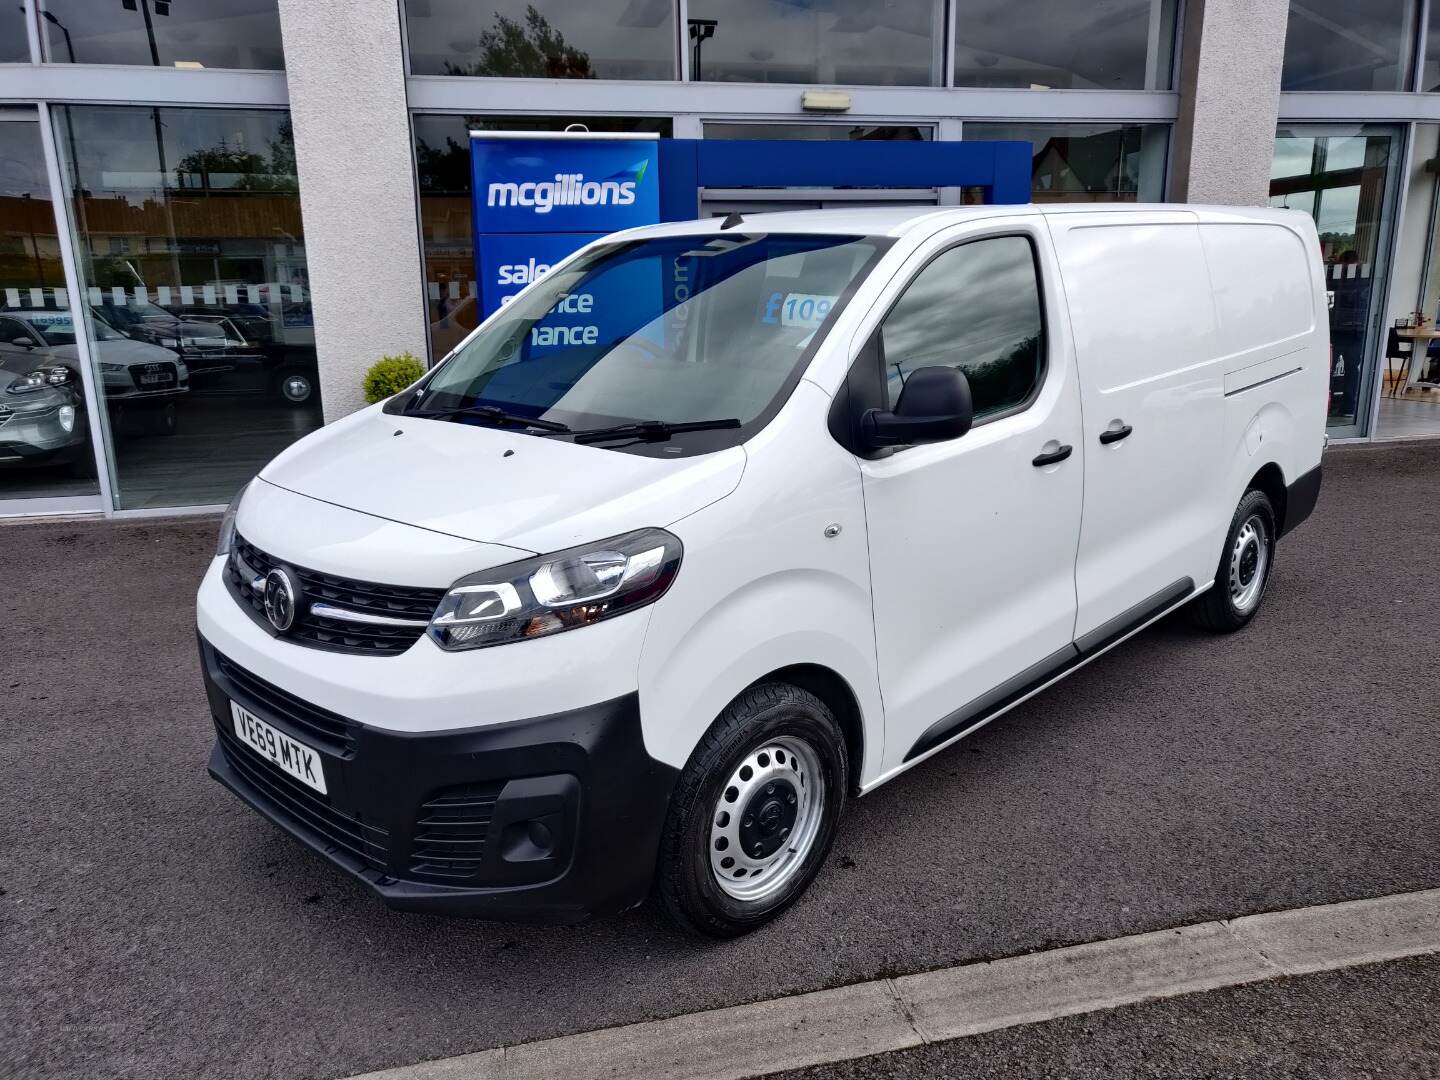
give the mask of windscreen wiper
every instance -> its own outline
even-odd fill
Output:
[[[474,405],[446,409],[422,410],[408,414],[415,417],[430,418],[461,416],[477,416],[493,420],[500,423],[508,423],[554,433],[568,434],[572,431],[566,424],[530,417],[509,411],[494,405]]]
[[[676,434],[699,431],[725,429],[737,429],[742,426],[741,421],[735,418],[687,422],[673,423],[657,420],[650,420],[628,423],[609,427],[571,432],[576,443],[590,443],[622,438],[629,438],[644,442],[666,441]]]

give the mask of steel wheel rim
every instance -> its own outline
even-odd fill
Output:
[[[800,873],[820,833],[824,809],[823,779],[819,755],[806,740],[785,735],[768,741],[748,753],[727,779],[712,810],[708,841],[712,873],[721,891],[737,901],[752,902],[764,900],[781,891]]]
[[[1237,533],[1231,549],[1228,564],[1229,591],[1232,604],[1239,613],[1247,613],[1257,605],[1265,581],[1270,553],[1267,525],[1258,514],[1248,517]]]

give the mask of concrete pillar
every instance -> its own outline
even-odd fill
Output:
[[[1278,113],[1281,71],[1288,13],[1288,0],[1186,0],[1179,79],[1180,101],[1172,160],[1170,197],[1173,201],[1259,205],[1266,204]]]
[[[422,359],[426,354],[426,320],[413,162],[406,96],[398,4],[393,0],[279,0],[311,291],[324,417],[328,423],[363,405],[362,378],[367,367],[382,355],[409,351]]]

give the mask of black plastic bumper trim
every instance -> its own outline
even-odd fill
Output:
[[[229,685],[202,639],[205,681],[218,736],[208,764],[211,776],[276,825],[398,909],[534,922],[569,923],[635,906],[649,894],[670,794],[679,771],[650,757],[644,749],[637,694],[535,719],[429,734],[401,733],[355,724],[353,755],[344,758],[319,747],[329,796],[289,788],[280,770],[258,755],[232,760],[232,755],[252,753],[230,736]],[[462,828],[447,833],[438,867],[432,800],[450,790],[473,786],[485,795],[472,832]],[[260,708],[251,712],[313,747],[315,741],[286,723],[285,717]]]
[[[1075,644],[1082,655],[1088,656],[1102,650],[1194,592],[1195,586],[1193,579],[1187,576],[1177,581],[1076,639]]]
[[[1080,653],[1072,643],[1057,651],[959,709],[946,716],[926,730],[906,754],[904,760],[908,762],[951,739],[1010,705],[1038,686],[1060,674],[1079,661]]]
[[[1110,620],[939,720],[925,731],[902,759],[908,762],[978,726],[1046,683],[1062,675],[1085,660],[1103,651],[1131,632],[1182,600],[1194,591],[1194,581],[1187,577],[1176,582]]]
[[[1312,513],[1317,503],[1322,483],[1322,466],[1318,465],[1300,477],[1294,483],[1287,485],[1284,517],[1279,535],[1284,536],[1306,520]]]

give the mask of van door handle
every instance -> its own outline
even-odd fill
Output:
[[[1060,445],[1057,449],[1039,454],[1031,461],[1035,467],[1043,467],[1060,462],[1071,456],[1074,448],[1070,445]]]
[[[1124,425],[1116,429],[1110,429],[1102,432],[1099,436],[1100,443],[1104,445],[1108,445],[1122,440],[1129,436],[1133,430],[1132,426],[1128,425]]]

